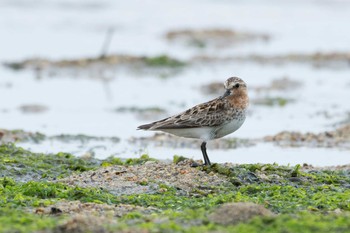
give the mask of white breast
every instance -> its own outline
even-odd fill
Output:
[[[221,126],[216,132],[215,138],[220,138],[232,133],[239,129],[241,127],[245,120],[245,117],[241,118],[235,119]]]
[[[162,129],[161,131],[165,132],[178,136],[188,138],[194,138],[201,139],[205,141],[210,140],[215,138],[214,134],[215,130],[215,128],[211,127],[197,127],[195,128],[191,128],[171,129]]]

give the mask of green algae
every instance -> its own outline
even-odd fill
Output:
[[[281,215],[274,218],[255,218],[250,223],[240,224],[234,227],[231,232],[239,232],[243,233],[254,232],[288,232],[298,232],[309,233],[318,232],[322,233],[335,232],[350,232],[350,223],[348,220],[350,214],[340,215],[332,214],[326,215],[318,214],[314,214],[307,212],[302,212],[295,215]]]
[[[63,177],[71,174],[74,172],[81,172],[90,170],[96,168],[101,162],[92,158],[79,158],[67,153],[59,152],[61,153],[53,154],[33,153],[22,148],[17,147],[13,144],[4,144],[0,146],[0,154],[1,174],[2,177],[8,176],[21,181],[25,181],[41,179],[54,179]]]
[[[149,156],[150,155],[144,154],[139,157],[141,158],[130,158],[125,160],[124,165],[134,165],[141,164],[145,163],[149,161],[156,161],[158,160],[149,157]]]
[[[103,190],[96,188],[84,188],[66,185],[66,184],[42,181],[16,182],[12,179],[7,177],[0,179],[0,206],[4,207],[8,206],[13,207],[36,207],[49,205],[63,199],[68,200],[79,200],[83,202],[105,203],[110,204],[115,204],[119,203],[115,196]]]
[[[77,71],[84,69],[88,71],[96,69],[96,65],[100,65],[103,64],[105,68],[111,68],[124,66],[125,67],[130,67],[134,68],[141,64],[146,67],[159,68],[179,68],[183,67],[187,65],[187,63],[171,57],[165,54],[154,56],[138,56],[115,54],[101,57],[90,57],[71,59],[53,60],[42,58],[33,58],[27,59],[20,61],[8,62],[4,62],[3,65],[8,68],[16,71],[27,70],[40,70],[45,72],[54,71],[57,73],[62,70],[69,71]]]
[[[187,209],[183,211],[177,211],[169,210],[147,216],[131,213],[121,218],[118,227],[114,227],[113,230],[128,230],[136,232],[144,230],[148,230],[152,232],[226,232],[249,233],[258,232],[269,233],[284,232],[282,233],[303,232],[309,233],[316,232],[326,233],[333,232],[350,232],[349,213],[343,214],[337,214],[333,213],[327,214],[317,214],[305,211],[294,214],[284,214],[268,217],[255,217],[251,220],[244,223],[240,223],[236,225],[229,225],[225,226],[213,223],[208,219],[206,210],[200,209]]]
[[[264,98],[255,100],[255,102],[254,103],[258,105],[272,106],[276,106],[283,107],[287,105],[288,104],[295,102],[295,101],[296,100],[282,97],[266,97]]]
[[[17,209],[5,207],[1,207],[0,210],[0,232],[9,233],[30,232],[34,232],[40,230],[51,229],[56,226],[58,221],[59,217],[53,218],[54,217],[43,216],[27,212]]]
[[[312,171],[306,172],[300,171],[300,166],[291,167],[285,166],[279,166],[275,164],[264,164],[240,165],[231,167],[215,164],[210,167],[202,167],[208,172],[217,172],[228,177],[237,188],[230,190],[233,194],[235,191],[235,201],[249,201],[262,204],[274,211],[280,213],[286,213],[307,210],[319,211],[339,209],[350,211],[350,188],[348,185],[350,181],[350,175],[349,171]]]
[[[142,164],[148,161],[156,161],[156,159],[150,158],[147,154],[142,155],[138,158],[121,159],[113,156],[103,160],[98,160],[94,158],[84,157],[82,158],[73,156],[72,154],[60,152],[61,153],[53,154],[34,153],[19,147],[17,147],[12,143],[0,145],[0,170],[1,172],[0,177],[10,177],[20,181],[26,181],[42,179],[47,180],[53,180],[65,177],[74,173],[80,173],[82,172],[96,169],[101,166],[122,165],[131,165]]]
[[[175,155],[174,157],[173,155],[173,162],[174,164],[178,164],[180,162],[187,160],[187,158],[179,155]]]
[[[246,223],[241,223],[237,225],[222,226],[222,225],[210,223],[206,218],[204,212],[194,210],[185,212],[186,216],[176,213],[166,212],[161,215],[155,215],[145,218],[140,217],[132,222],[135,223],[136,227],[129,224],[124,220],[116,229],[120,230],[127,229],[137,232],[146,229],[152,232],[217,232],[252,233],[256,232],[271,233],[281,232],[286,233],[299,232],[308,233],[319,232],[323,233],[336,232],[349,232],[350,230],[349,214],[341,215],[332,214],[326,215],[303,212],[293,215],[289,215],[285,214],[274,217],[257,217]]]
[[[294,213],[301,210],[324,211],[329,211],[337,209],[350,211],[350,190],[345,190],[340,188],[328,187],[310,188],[310,189],[294,187],[289,185],[285,186],[275,185],[268,185],[264,184],[260,185],[247,185],[233,189],[228,189],[222,188],[220,193],[209,194],[206,196],[190,198],[187,196],[178,195],[177,192],[169,188],[168,191],[162,194],[143,194],[122,196],[117,198],[120,203],[124,203],[143,206],[153,206],[162,209],[171,209],[182,210],[187,208],[194,209],[202,208],[209,210],[217,205],[229,202],[252,202],[262,204],[277,213]]]
[[[187,193],[166,184],[159,183],[159,192],[154,194],[137,194],[116,196],[103,189],[97,188],[85,188],[49,181],[56,177],[64,177],[73,173],[78,173],[104,166],[120,165],[125,166],[131,166],[155,160],[144,154],[140,158],[123,160],[112,156],[104,161],[79,159],[69,154],[63,153],[52,155],[33,153],[19,148],[12,144],[0,145],[0,164],[3,178],[0,178],[0,232],[30,232],[42,230],[46,232],[56,232],[62,220],[70,218],[70,215],[54,216],[40,215],[27,210],[47,206],[63,200],[100,203],[111,205],[128,204],[138,206],[157,208],[157,211],[147,214],[132,212],[118,219],[118,225],[105,225],[106,232],[125,231],[176,232],[319,232],[350,232],[350,224],[348,220],[350,211],[350,171],[345,169],[336,171],[326,170],[306,170],[299,166],[280,166],[276,164],[215,165],[196,168],[212,174],[219,174],[227,178],[231,183],[214,187],[210,187],[210,191],[199,188]],[[225,226],[211,222],[207,216],[220,205],[228,202],[251,202],[261,204],[278,215],[270,217],[256,217],[248,222]],[[35,170],[40,179],[21,179],[20,177]],[[12,168],[27,168],[20,174],[8,172]],[[174,157],[174,164],[183,161],[184,157]],[[42,174],[48,175],[42,179]]]
[[[134,158],[122,159],[117,157],[111,156],[106,159],[102,161],[101,165],[102,167],[106,167],[116,165],[126,165],[124,166],[132,165],[136,165],[143,164],[149,161],[157,161],[157,159],[150,158],[147,154],[143,154],[138,158]]]
[[[39,181],[17,182],[15,180],[5,177],[7,178],[0,178],[0,232],[30,232],[47,229],[52,229],[59,224],[59,220],[64,219],[64,216],[43,216],[27,210],[35,208],[48,206],[62,200],[79,200],[83,202],[108,203],[110,204],[114,197],[113,195],[98,189],[87,189],[69,186],[64,184],[56,183],[45,181]]]
[[[144,61],[147,66],[154,67],[161,67],[178,68],[183,67],[187,64],[186,63],[170,57],[166,55],[159,55],[161,56],[150,57],[146,57],[145,56]]]

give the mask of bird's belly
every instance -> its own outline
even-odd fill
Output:
[[[227,123],[221,127],[216,131],[215,138],[220,138],[232,133],[239,129],[241,127],[245,120],[245,118],[239,118],[241,119],[236,119],[231,121],[228,123]]]
[[[204,141],[213,139],[214,128],[210,127],[197,127],[193,128],[189,128],[173,129],[162,129],[161,131],[165,132],[178,136],[188,138],[195,138],[204,140],[206,140]]]

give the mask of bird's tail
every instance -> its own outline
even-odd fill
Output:
[[[147,124],[141,125],[137,127],[137,130],[149,130],[153,125],[154,127],[154,123],[151,123]]]

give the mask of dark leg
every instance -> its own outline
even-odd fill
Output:
[[[206,151],[206,142],[203,142],[201,145],[201,150],[203,155],[204,161],[204,165],[208,165],[210,166],[211,164]]]

